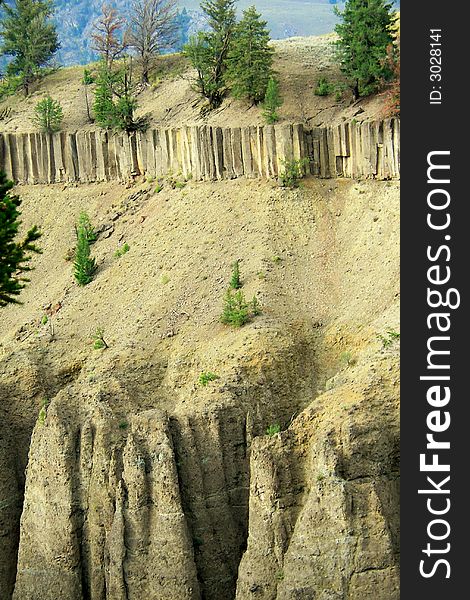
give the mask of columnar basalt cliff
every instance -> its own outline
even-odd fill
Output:
[[[0,167],[14,181],[24,184],[126,180],[139,175],[156,177],[179,173],[197,180],[216,180],[231,179],[244,176],[248,178],[276,178],[283,169],[285,160],[308,158],[310,162],[307,168],[313,176],[323,178],[335,177],[389,179],[398,178],[400,169],[399,145],[401,124],[397,118],[384,121],[342,124],[334,127],[309,129],[301,124],[231,128],[200,126],[150,130],[145,133],[117,134],[102,131],[64,132],[51,135],[36,133],[0,133]]]

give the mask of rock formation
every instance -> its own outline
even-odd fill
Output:
[[[244,176],[248,178],[276,178],[283,171],[285,160],[309,159],[307,170],[314,176],[324,178],[335,177],[389,179],[399,177],[399,153],[400,123],[397,118],[378,122],[346,123],[335,127],[308,129],[301,125],[279,125],[259,127],[229,128],[206,126],[183,127],[178,129],[157,129],[135,134],[113,134],[105,131],[63,132],[51,135],[36,133],[0,133],[0,167],[13,180],[20,183],[95,182],[99,181],[128,180],[139,175],[157,177],[179,173],[197,180],[222,180]]]

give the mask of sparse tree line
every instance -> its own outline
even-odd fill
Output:
[[[91,36],[91,46],[101,59],[97,69],[84,71],[83,84],[88,119],[103,128],[129,131],[144,130],[149,123],[145,116],[136,117],[138,92],[148,84],[156,57],[173,46],[179,35],[177,0],[134,0],[129,15],[121,15],[109,4],[103,4],[101,16],[95,22]],[[201,7],[208,27],[191,38],[182,51],[196,71],[194,86],[205,101],[203,112],[218,108],[228,94],[256,105],[262,104],[264,117],[269,124],[278,121],[278,110],[282,103],[278,81],[273,70],[273,49],[266,23],[253,5],[243,12],[241,19],[237,20],[236,8],[237,0],[202,0]],[[344,11],[335,10],[341,21],[335,29],[339,37],[337,47],[340,63],[355,99],[388,87],[387,109],[396,114],[399,110],[399,38],[395,31],[392,5],[383,0],[347,0]],[[53,0],[0,0],[0,54],[10,58],[7,70],[7,84],[10,77],[14,89],[21,88],[27,96],[34,82],[41,77],[60,46],[55,27],[51,19],[54,12]],[[43,131],[51,133],[60,129],[64,113],[58,102],[48,96],[36,105],[34,124]],[[315,95],[328,95],[333,90],[340,99],[342,94],[338,86],[331,86],[324,77],[317,84]]]

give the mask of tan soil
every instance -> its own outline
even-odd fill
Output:
[[[344,83],[334,55],[334,33],[321,36],[291,38],[272,42],[276,52],[274,67],[279,76],[284,103],[279,112],[281,122],[299,122],[314,126],[320,126],[354,118],[359,121],[383,117],[383,103],[380,97],[372,97],[353,104],[350,91],[345,91],[341,100],[336,100],[334,92],[325,98],[314,95],[319,77],[327,77],[331,83]],[[138,97],[139,104],[138,115],[150,114],[152,126],[170,127],[175,125],[209,123],[213,125],[230,127],[264,124],[260,106],[251,106],[245,102],[227,98],[219,109],[204,117],[201,116],[202,102],[192,87],[193,74],[186,61],[179,55],[161,57],[157,62],[152,86],[141,91]],[[83,76],[83,67],[71,67],[62,69],[48,76],[37,85],[37,89],[26,100],[19,95],[0,101],[0,113],[4,108],[11,107],[12,113],[1,125],[3,131],[35,131],[32,122],[35,104],[48,93],[62,104],[64,115],[63,129],[70,131],[94,128],[87,120],[84,86],[80,83]]]

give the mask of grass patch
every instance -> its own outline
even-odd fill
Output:
[[[386,335],[378,334],[378,339],[382,342],[382,346],[384,349],[390,347],[396,342],[400,339],[400,333],[390,329],[391,330],[387,330]]]
[[[211,382],[218,380],[220,377],[216,374],[212,372],[203,372],[199,375],[198,382],[198,383],[204,387],[208,385]]]
[[[130,246],[126,243],[121,247],[119,248],[115,251],[114,256],[116,258],[120,258],[130,250]]]
[[[279,424],[273,424],[268,427],[266,431],[266,435],[271,436],[271,437],[281,432],[281,428]]]

